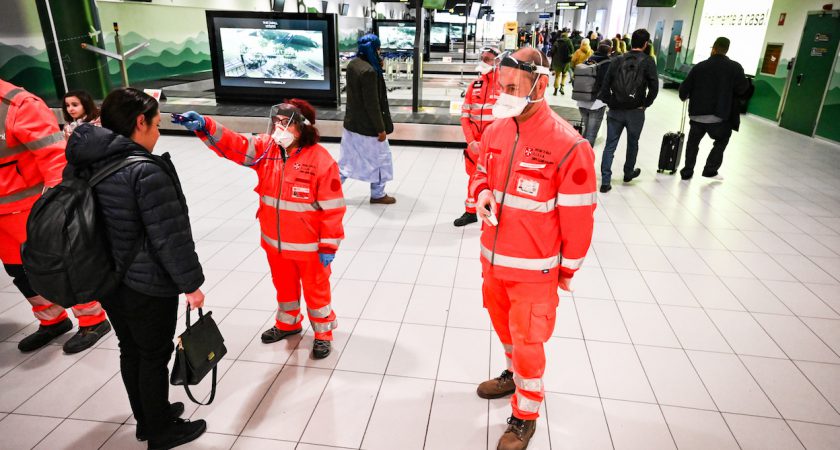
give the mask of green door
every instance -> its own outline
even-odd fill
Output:
[[[829,79],[832,72],[840,38],[840,11],[809,13],[801,41],[780,121],[780,126],[809,136],[813,135]]]

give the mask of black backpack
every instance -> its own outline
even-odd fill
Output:
[[[621,58],[615,77],[612,81],[611,88],[616,106],[628,108],[634,108],[644,105],[645,87],[645,82],[642,65],[644,58],[631,53]]]
[[[97,184],[123,167],[146,161],[158,164],[151,156],[133,155],[112,163],[93,174],[88,179],[78,178],[67,178],[38,199],[31,210],[26,226],[27,240],[22,246],[21,253],[24,267],[33,290],[50,301],[65,308],[103,298],[114,291],[120,283],[127,268],[137,255],[144,239],[140,239],[121,273],[117,271],[104,225],[98,213],[93,187]]]

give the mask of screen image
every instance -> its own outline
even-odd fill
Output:
[[[381,43],[382,49],[403,50],[410,50],[414,48],[414,45],[416,29],[413,25],[393,24],[382,23],[378,25],[378,33]]]
[[[734,2],[730,0],[706,0],[703,7],[702,16],[698,33],[693,60],[695,64],[707,59],[710,55],[712,45],[718,37],[727,37],[730,41],[730,47],[727,56],[742,65],[746,75],[755,75],[762,57],[764,49],[762,39],[756,39],[755,36],[764,36],[769,23],[771,9],[773,5],[773,0],[753,0],[746,2]]]
[[[454,40],[459,40],[459,41],[463,39],[463,25],[450,24],[449,33],[451,39]]]
[[[449,33],[449,25],[436,25],[438,24],[432,26],[430,33],[430,44],[435,45],[446,45]]]
[[[224,77],[241,77],[263,79],[325,80],[323,45],[323,34],[319,31],[301,30],[221,28],[220,31],[224,64]]]
[[[366,18],[344,17],[339,17],[338,40],[339,52],[345,53],[356,52],[358,47],[358,39],[365,34],[366,28]]]

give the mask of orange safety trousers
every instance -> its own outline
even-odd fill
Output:
[[[29,214],[29,210],[8,214],[0,214],[0,259],[6,265],[22,265],[20,251],[21,246],[26,239],[26,222]],[[47,326],[56,324],[66,319],[67,314],[63,307],[52,303],[40,296],[26,298],[32,306],[33,313],[43,326]],[[92,301],[87,303],[77,305],[72,308],[74,315],[79,321],[79,326],[85,327],[97,325],[106,319],[106,314],[97,301]]]
[[[544,349],[544,344],[551,336],[555,325],[556,309],[559,303],[557,280],[549,282],[522,282],[499,279],[493,276],[491,271],[484,271],[483,294],[484,307],[488,310],[494,329],[503,344],[509,370],[513,372],[516,391],[511,400],[513,415],[521,420],[535,420],[539,415],[539,410],[544,398],[543,376],[546,363]]]
[[[337,327],[336,315],[332,309],[329,277],[331,273],[330,267],[323,267],[318,258],[308,259],[290,259],[273,250],[267,250],[268,260],[271,272],[272,279],[277,292],[278,309],[276,316],[276,327],[283,331],[290,331],[302,328],[302,318],[300,301],[302,289],[310,322],[314,332],[314,338],[321,340],[333,340],[332,330]]]

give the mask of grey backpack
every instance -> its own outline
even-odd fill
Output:
[[[594,101],[601,87],[597,85],[597,70],[600,65],[610,62],[609,58],[597,63],[589,63],[585,62],[574,66],[574,78],[572,96],[572,100],[583,101]]]

